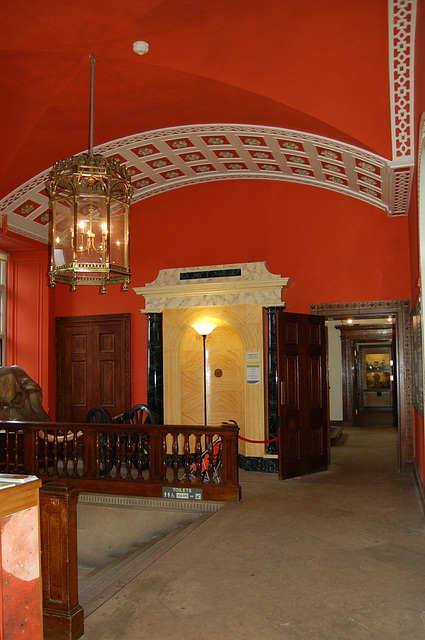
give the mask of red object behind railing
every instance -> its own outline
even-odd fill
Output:
[[[8,473],[26,473],[36,475],[45,482],[57,479],[77,486],[80,491],[154,497],[162,497],[162,487],[202,488],[204,500],[239,500],[241,496],[238,474],[238,426],[233,424],[218,427],[163,425],[139,425],[54,423],[0,422],[0,471]],[[202,451],[202,443],[206,443],[207,449]]]

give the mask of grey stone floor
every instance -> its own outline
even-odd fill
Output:
[[[332,461],[328,471],[282,482],[273,474],[241,472],[243,502],[231,503],[163,545],[163,550],[133,573],[118,590],[104,592],[85,619],[85,640],[165,640],[252,640],[425,640],[425,522],[413,476],[397,471],[396,448],[396,429],[384,425],[344,430],[344,436],[332,451]]]

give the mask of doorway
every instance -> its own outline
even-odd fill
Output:
[[[355,373],[357,382],[356,386],[357,394],[355,399],[356,415],[355,425],[359,427],[368,427],[373,425],[388,426],[396,426],[396,381],[394,373],[394,342],[354,342],[354,348],[357,356]]]
[[[388,301],[373,301],[346,303],[316,304],[310,306],[311,313],[324,316],[329,320],[336,320],[345,318],[360,319],[374,319],[392,316],[394,320],[394,371],[395,383],[394,395],[396,407],[398,464],[399,470],[404,471],[413,463],[414,456],[413,437],[413,412],[411,376],[412,372],[412,351],[410,321],[410,300],[392,300]],[[348,393],[346,402],[349,402],[350,395]]]
[[[340,323],[334,324],[340,335],[342,394],[343,415],[342,426],[357,426],[370,422],[371,413],[387,412],[395,415],[393,422],[397,426],[397,403],[395,365],[396,355],[395,330],[394,317],[372,319],[368,318],[345,319]]]

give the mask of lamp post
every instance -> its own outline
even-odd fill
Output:
[[[207,426],[207,401],[206,378],[206,348],[205,343],[207,335],[208,335],[215,329],[217,325],[209,323],[199,323],[192,326],[203,339],[203,386],[204,408],[204,425]]]

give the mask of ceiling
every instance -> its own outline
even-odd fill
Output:
[[[415,3],[382,0],[345,2],[337,0],[202,0],[105,0],[101,3],[18,0],[0,3],[2,35],[0,42],[0,140],[2,161],[0,167],[0,208],[4,227],[0,247],[7,247],[6,239],[47,242],[49,216],[45,181],[55,161],[87,151],[89,144],[90,82],[90,54],[96,57],[94,76],[94,148],[104,155],[117,157],[128,166],[135,189],[133,203],[164,191],[202,181],[245,178],[296,181],[338,191],[369,202],[392,215],[407,215],[413,166],[413,153],[410,133],[413,86],[413,40],[415,24]],[[149,43],[149,52],[142,57],[133,52],[133,43],[141,40]]]

